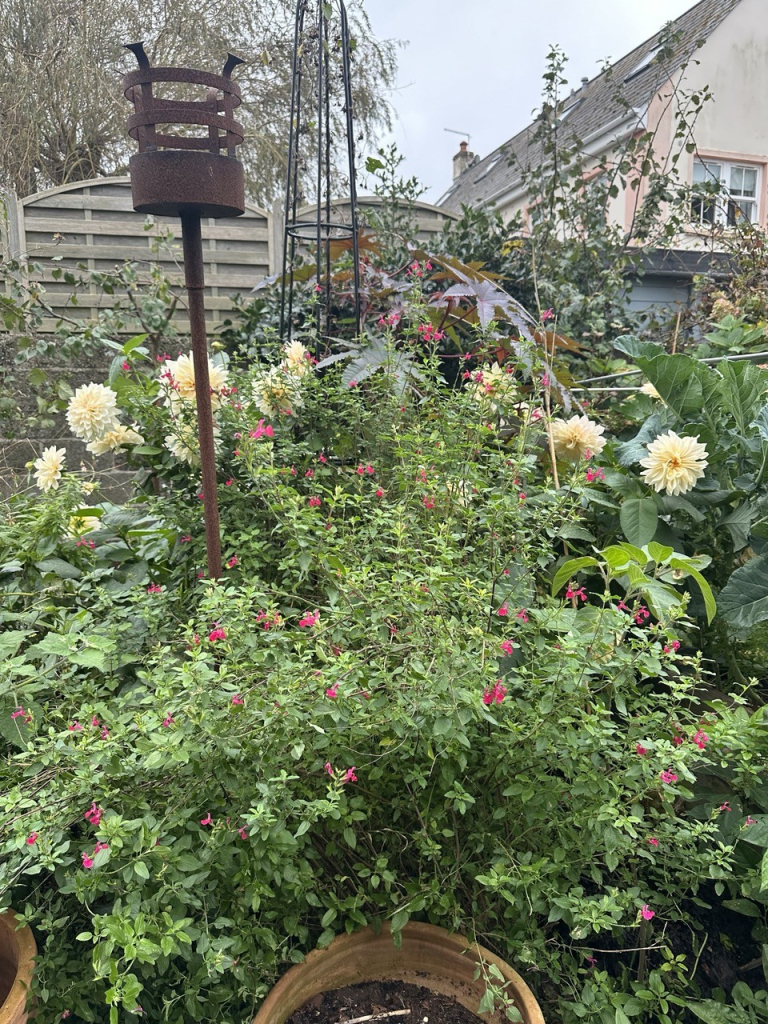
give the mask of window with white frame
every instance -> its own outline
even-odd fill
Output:
[[[758,191],[760,183],[760,168],[752,165],[710,160],[695,160],[693,170],[693,194],[691,206],[691,219],[694,224],[728,227],[736,227],[744,223],[758,223]]]

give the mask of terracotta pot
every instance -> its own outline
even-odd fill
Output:
[[[337,937],[327,949],[311,951],[304,962],[291,968],[271,991],[252,1024],[283,1024],[291,1014],[314,996],[349,985],[375,981],[396,980],[425,987],[436,993],[452,997],[475,1014],[486,988],[483,978],[474,981],[475,970],[480,959],[497,966],[509,984],[506,991],[515,1001],[525,1024],[544,1024],[544,1018],[533,994],[520,976],[503,961],[481,946],[469,944],[467,939],[431,925],[411,922],[403,929],[401,949],[395,949],[388,924],[377,937],[369,927],[357,933]],[[482,1019],[492,1024],[509,1024],[502,1009],[493,1014],[483,1014]]]
[[[23,1024],[29,1019],[25,1008],[33,971],[36,946],[32,932],[28,926],[16,931],[17,924],[15,914],[11,909],[0,913],[0,1024]]]

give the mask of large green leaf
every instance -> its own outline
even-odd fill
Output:
[[[597,560],[592,557],[585,556],[569,560],[562,565],[555,575],[552,586],[552,592],[553,596],[557,594],[568,581],[578,572],[585,568],[598,565]]]
[[[719,594],[718,603],[721,614],[731,626],[739,628],[750,628],[757,623],[768,619],[768,554],[753,559],[732,574],[727,584]]]
[[[670,355],[662,354],[651,358],[639,357],[636,362],[657,389],[665,402],[680,418],[687,419],[700,413],[705,404],[709,404],[717,394],[720,378],[699,361],[687,355]]]
[[[748,427],[760,414],[768,381],[765,373],[749,362],[735,362],[725,361],[718,365],[722,378],[719,387],[724,407],[733,415],[739,434],[746,435]]]
[[[665,426],[664,419],[660,413],[654,413],[643,425],[635,438],[617,445],[615,451],[616,458],[621,466],[630,467],[648,455],[647,445],[663,432]]]
[[[671,558],[669,562],[670,567],[686,573],[692,577],[698,585],[704,601],[707,618],[708,623],[712,621],[717,611],[717,606],[710,585],[696,567],[693,566],[690,559],[680,558]]]
[[[620,523],[625,536],[628,542],[637,547],[643,547],[652,541],[656,531],[658,519],[657,507],[655,501],[651,498],[632,498],[624,501],[620,513]]]
[[[734,551],[740,551],[748,545],[752,521],[757,511],[749,502],[745,501],[720,520],[719,525],[725,527],[731,535]]]

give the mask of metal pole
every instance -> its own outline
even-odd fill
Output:
[[[208,576],[216,580],[222,576],[222,560],[217,488],[213,419],[209,373],[204,301],[204,269],[200,215],[196,213],[181,213],[185,282],[187,290],[195,380],[198,428],[202,477],[203,506],[206,540]]]

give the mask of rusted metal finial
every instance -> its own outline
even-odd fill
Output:
[[[206,333],[204,295],[204,270],[201,217],[222,217],[242,215],[245,209],[243,165],[236,159],[236,146],[243,142],[243,127],[233,119],[233,110],[242,103],[239,86],[231,80],[231,73],[243,60],[229,53],[221,75],[186,68],[152,67],[141,41],[127,46],[134,54],[140,68],[126,75],[122,83],[126,98],[134,104],[134,113],[127,121],[128,134],[138,142],[139,152],[131,157],[130,166],[133,205],[136,212],[181,218],[185,274],[193,355],[208,569],[209,576],[215,579],[222,575],[222,564],[213,419]],[[206,88],[205,100],[179,100],[157,97],[152,90],[156,82]],[[188,135],[191,125],[205,129],[205,135]],[[184,134],[168,131],[174,126],[183,126]]]

